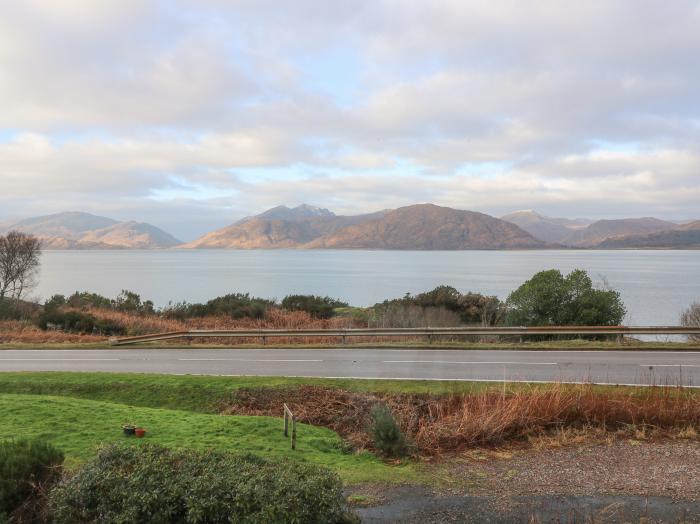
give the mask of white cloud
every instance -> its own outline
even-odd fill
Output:
[[[174,2],[59,0],[2,3],[0,14],[0,217],[90,206],[115,213],[134,212],[191,232],[186,212],[207,213],[221,221],[281,203],[309,201],[350,213],[426,201],[496,213],[527,207],[572,215],[659,214],[669,217],[695,216],[700,178],[700,106],[696,101],[700,86],[700,7],[696,1],[615,0],[608,2],[429,1],[241,2],[178,0]]]

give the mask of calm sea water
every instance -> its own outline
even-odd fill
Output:
[[[683,309],[694,301],[700,301],[700,251],[357,251],[335,250],[169,250],[165,251],[47,251],[43,253],[39,285],[32,293],[43,300],[56,293],[69,294],[77,290],[87,290],[114,297],[123,289],[132,290],[162,306],[171,301],[200,301],[231,292],[247,292],[260,297],[279,298],[292,293],[327,295],[345,300],[353,305],[366,306],[386,299],[431,289],[440,284],[451,285],[462,291],[474,291],[504,298],[537,271],[554,268],[567,272],[576,268],[586,269],[595,281],[607,280],[609,285],[620,291],[629,311],[626,323],[638,325],[676,324]]]

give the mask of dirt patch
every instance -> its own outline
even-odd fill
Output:
[[[233,401],[221,407],[222,414],[280,416],[283,403],[287,403],[301,422],[329,428],[337,432],[355,449],[372,448],[369,432],[371,407],[381,402],[389,406],[401,428],[410,441],[415,456],[434,457],[478,447],[527,442],[530,438],[548,435],[560,435],[562,428],[613,431],[620,437],[649,432],[668,436],[683,433],[694,436],[700,428],[700,395],[673,388],[650,388],[634,394],[618,391],[600,392],[589,386],[572,386],[558,385],[520,390],[506,393],[490,390],[472,394],[431,395],[427,394],[363,393],[306,385],[292,388],[241,389],[235,393]]]

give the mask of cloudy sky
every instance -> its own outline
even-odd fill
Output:
[[[342,213],[357,213],[425,201],[498,215],[531,207],[549,215],[601,217],[654,216],[672,219],[700,218],[700,1],[602,0],[598,1],[414,0],[253,1],[181,0],[0,0],[0,220],[70,210],[85,210],[118,218],[150,221],[186,239],[275,205],[308,202]]]

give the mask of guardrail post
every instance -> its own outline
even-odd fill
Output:
[[[267,337],[263,335],[261,338],[262,340],[262,345],[265,346],[266,344]]]

